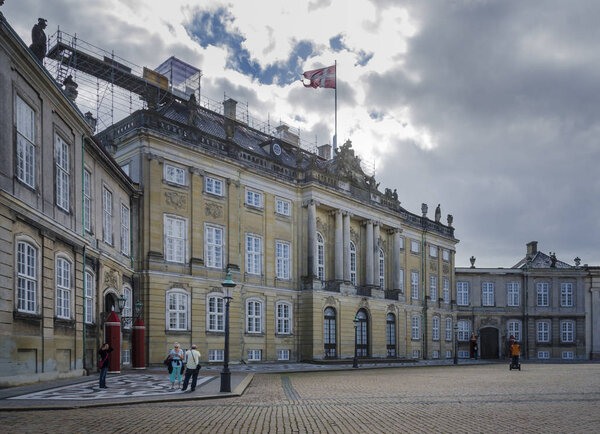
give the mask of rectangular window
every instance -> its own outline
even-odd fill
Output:
[[[122,363],[125,364],[130,364],[130,350],[123,350],[122,353]]]
[[[91,229],[91,221],[92,217],[91,208],[91,198],[92,194],[91,189],[91,174],[88,170],[84,170],[83,194],[84,204],[84,214],[85,230],[89,232]]]
[[[432,318],[432,340],[437,341],[441,340],[440,339],[440,319],[437,315]]]
[[[550,323],[545,321],[539,321],[541,322],[537,322],[537,342],[550,342]]]
[[[248,300],[247,303],[246,322],[247,320],[247,333],[262,333],[262,303],[257,300]]]
[[[56,294],[56,314],[58,318],[70,319],[70,315],[71,283],[71,277],[70,270],[71,264],[66,260],[62,258],[57,258],[56,263],[56,283],[57,287]]]
[[[565,359],[570,360],[574,359],[574,352],[572,351],[563,351],[562,354],[562,359]]]
[[[482,305],[485,306],[494,306],[495,303],[494,284],[490,282],[483,282],[482,285]]]
[[[452,358],[452,354],[451,350],[446,350],[445,353],[445,358],[448,359]]]
[[[282,350],[278,350],[278,360],[281,361],[288,361],[290,358],[290,350],[288,349],[284,349]]]
[[[94,281],[93,274],[86,270],[85,275],[85,319],[86,323],[91,324],[94,320],[94,306],[93,302],[94,290]]]
[[[128,207],[122,204],[121,205],[121,252],[126,255],[129,255],[130,251],[130,212]]]
[[[223,230],[220,228],[212,226],[205,226],[205,263],[207,267],[214,268],[223,268]]]
[[[443,299],[444,303],[449,304],[450,302],[450,279],[444,277],[443,280]]]
[[[257,192],[249,189],[246,189],[246,204],[254,207],[261,208],[262,208],[262,193]]]
[[[103,192],[103,238],[104,242],[111,245],[113,244],[112,229],[112,193],[104,187]]]
[[[69,212],[70,200],[70,172],[69,149],[69,145],[57,134],[55,134],[55,162],[56,166],[55,171],[56,177],[55,181],[56,187],[56,202],[57,206],[67,212]]]
[[[414,340],[419,340],[421,336],[420,331],[420,316],[414,314],[411,318],[411,339]]]
[[[276,199],[275,204],[275,212],[281,215],[290,216],[291,216],[291,202],[287,200],[280,199]]]
[[[18,301],[17,310],[23,312],[36,313],[37,295],[37,250],[31,245],[25,242],[18,242],[17,249],[17,273]]]
[[[262,358],[262,350],[248,350],[248,361],[260,361]]]
[[[458,351],[458,357],[462,359],[469,359],[470,357],[470,352],[467,350],[462,350]]]
[[[565,343],[571,343],[575,341],[575,332],[574,334],[575,325],[574,321],[561,321],[561,341]]]
[[[31,188],[35,188],[35,114],[33,109],[18,96],[16,98],[16,119],[17,141],[17,147],[16,152],[17,156],[17,178]]]
[[[435,359],[439,359],[439,352],[438,350],[434,350],[432,353],[432,358]]]
[[[538,351],[538,359],[548,359],[550,358],[550,354],[549,351]]]
[[[429,288],[430,300],[434,302],[437,302],[438,296],[438,292],[437,288],[438,284],[438,277],[434,275],[430,275],[430,286]]]
[[[246,235],[246,273],[256,275],[261,275],[262,251],[262,240],[260,237],[253,235]]]
[[[411,297],[414,301],[419,299],[419,273],[415,271],[411,271]]]
[[[459,320],[457,324],[458,328],[457,329],[457,339],[460,341],[469,341],[470,337],[470,322],[466,320]]]
[[[291,334],[291,318],[290,305],[286,303],[278,303],[276,309],[276,334]]]
[[[289,243],[277,241],[276,244],[276,277],[279,279],[290,280],[290,245]]]
[[[447,341],[451,341],[452,339],[452,319],[450,318],[446,318],[445,323],[445,340]]]
[[[186,220],[169,216],[164,216],[165,252],[165,260],[170,262],[185,263],[186,259],[187,229]]]
[[[571,283],[561,283],[561,307],[573,307],[573,284]]]
[[[433,258],[437,258],[438,256],[438,247],[436,246],[430,246],[429,249],[429,255]]]
[[[187,330],[187,305],[188,299],[186,293],[178,292],[171,292],[168,296],[168,301],[169,303],[168,308],[169,326],[169,330]]]
[[[224,331],[224,298],[217,296],[211,296],[208,300],[208,330],[211,331],[221,332]]]
[[[205,189],[206,193],[214,194],[215,195],[219,196],[223,196],[223,182],[224,181],[207,176],[205,178]]]
[[[517,282],[512,282],[507,284],[507,302],[508,306],[512,306],[515,307],[520,305],[520,284]]]
[[[549,284],[547,283],[537,283],[536,287],[537,289],[537,294],[536,301],[537,306],[548,306],[549,304]]]
[[[222,362],[224,359],[224,350],[220,349],[209,349],[209,362]]]
[[[521,342],[521,321],[516,320],[512,320],[507,322],[508,335],[514,337],[517,342]]]
[[[357,283],[357,262],[356,247],[354,243],[350,241],[350,278],[351,282],[355,287]]]
[[[469,287],[468,282],[457,282],[457,305],[462,306],[468,306],[469,304]]]
[[[399,239],[400,240],[399,247],[402,251],[405,247],[405,242],[404,237],[401,236]]]
[[[442,257],[443,261],[448,262],[450,261],[450,251],[445,249],[443,249],[442,252]]]
[[[420,251],[420,244],[419,242],[415,240],[411,240],[410,244],[411,248],[411,253],[419,253]]]
[[[413,350],[412,357],[415,359],[420,359],[420,350]]]
[[[164,171],[165,180],[168,182],[180,185],[186,185],[185,174],[185,170],[182,168],[176,167],[165,163],[165,173]]]
[[[400,269],[399,271],[400,283],[400,288],[399,288],[402,293],[404,293],[405,285],[404,286],[405,280],[404,269]]]

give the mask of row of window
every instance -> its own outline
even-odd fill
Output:
[[[568,360],[572,360],[576,357],[573,351],[562,351],[561,355],[562,359]],[[550,352],[548,351],[538,351],[537,356],[540,359],[549,359],[550,357]]]
[[[560,340],[564,343],[574,343],[576,337],[574,320],[562,320],[560,323]],[[536,341],[540,343],[548,343],[551,339],[550,332],[551,322],[548,320],[536,321]],[[459,320],[457,323],[457,339],[460,341],[469,341],[471,334],[471,323],[467,320]],[[522,340],[522,324],[520,320],[509,320],[507,323],[507,336],[514,336],[515,340],[519,342]]]
[[[208,349],[208,358],[209,362],[222,362],[224,359],[224,349]],[[263,349],[251,349],[247,351],[247,361],[259,361],[263,360]],[[277,349],[277,360],[282,361],[290,361],[290,349]]]
[[[421,315],[413,315],[411,318],[411,340],[421,340]],[[439,341],[441,332],[441,318],[438,316],[432,316],[432,327],[431,332],[433,341]],[[452,318],[445,318],[444,335],[445,341],[452,341],[452,330],[453,325],[452,322]]]
[[[574,307],[574,295],[572,283],[565,282],[560,284],[560,307]],[[482,306],[495,306],[495,290],[494,283],[490,282],[482,282],[481,297]],[[507,306],[520,306],[521,298],[520,283],[516,282],[507,283]],[[536,305],[542,307],[549,306],[549,283],[543,282],[536,283]],[[470,304],[469,286],[469,282],[457,282],[457,305],[466,306]]]

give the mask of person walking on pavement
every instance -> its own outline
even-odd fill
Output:
[[[197,380],[200,368],[199,360],[201,355],[199,351],[197,351],[197,346],[192,344],[191,350],[186,351],[186,370],[183,383],[182,391],[186,391],[190,378],[192,376],[191,388],[192,393],[196,389]]]
[[[107,343],[103,343],[98,353],[99,354],[98,365],[100,369],[99,386],[101,388],[106,389],[106,377],[109,365],[109,354],[114,350]]]
[[[168,353],[168,358],[171,362],[172,370],[170,373],[171,390],[174,390],[175,381],[179,382],[178,383],[178,389],[181,385],[181,369],[183,364],[184,352],[180,349],[180,345],[176,342],[173,349]]]

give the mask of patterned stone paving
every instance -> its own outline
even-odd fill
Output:
[[[183,393],[177,389],[171,389],[169,380],[165,375],[151,374],[126,374],[117,376],[108,376],[107,381],[108,389],[100,389],[98,386],[98,379],[94,380],[72,385],[64,386],[33,393],[13,397],[7,399],[22,400],[90,400],[113,399],[156,396],[166,396],[175,393]],[[216,378],[214,376],[198,376],[197,388]]]

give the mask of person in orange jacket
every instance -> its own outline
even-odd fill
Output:
[[[520,345],[516,342],[511,345],[511,350],[512,362],[513,366],[517,365],[519,361],[520,351]]]

